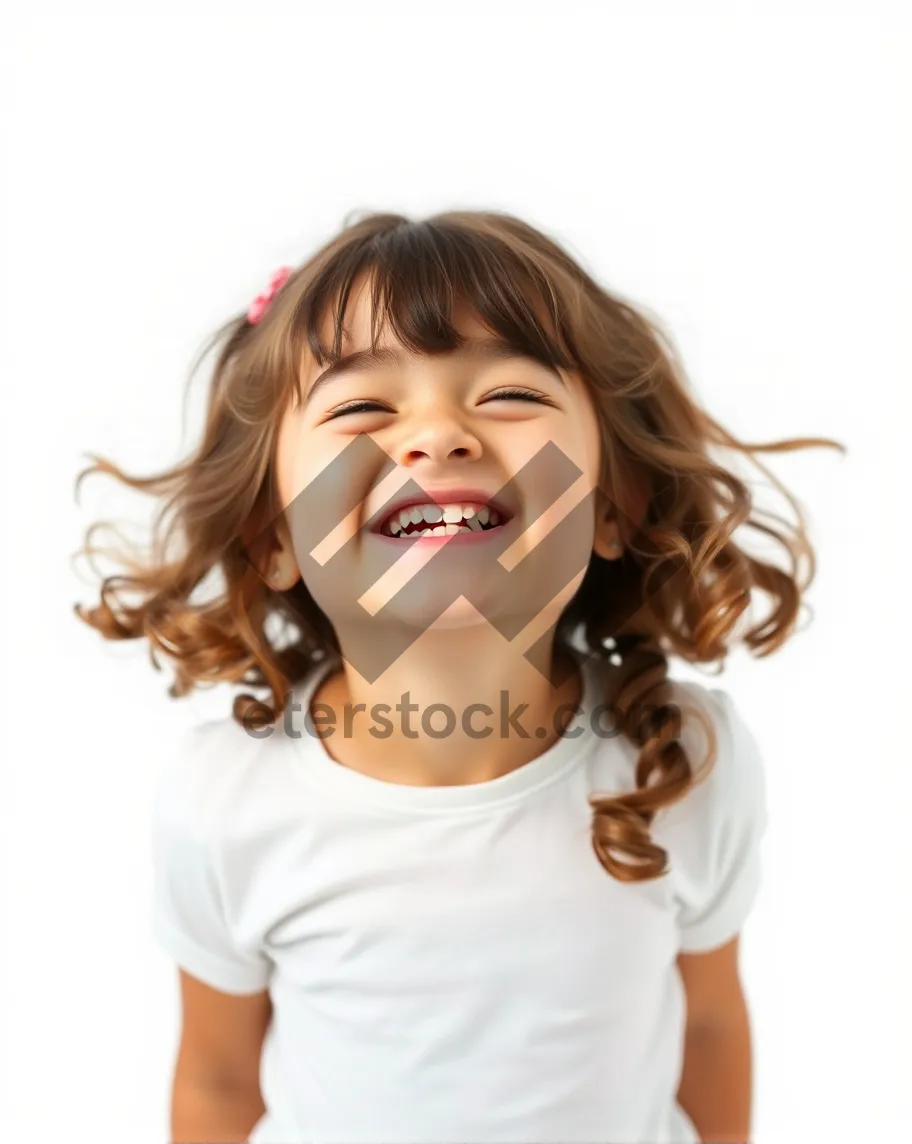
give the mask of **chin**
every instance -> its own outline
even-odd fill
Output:
[[[387,620],[415,630],[417,636],[430,631],[450,631],[483,626],[488,626],[488,620],[471,604],[463,598],[455,600],[441,612],[441,603],[439,599],[427,598],[423,600],[411,595],[407,601],[403,601],[403,609],[388,607],[384,613]]]
[[[395,618],[404,625],[414,628],[418,637],[425,632],[434,633],[477,630],[481,634],[490,635],[495,628],[506,642],[511,642],[530,624],[538,624],[549,619],[556,621],[562,609],[562,604],[555,609],[555,601],[541,601],[538,608],[529,608],[517,613],[515,601],[487,601],[480,610],[463,598],[456,600],[438,614],[440,601],[427,600],[424,607],[413,598],[408,601],[408,615]]]
[[[445,611],[434,620],[428,624],[426,630],[431,631],[466,629],[483,625],[488,626],[488,620],[469,602],[463,598],[453,602]]]

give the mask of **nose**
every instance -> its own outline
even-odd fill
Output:
[[[410,467],[428,460],[439,465],[452,460],[478,460],[483,452],[480,440],[461,420],[444,412],[426,413],[404,434],[399,446],[397,461],[401,465]]]

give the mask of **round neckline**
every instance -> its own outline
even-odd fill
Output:
[[[571,648],[580,673],[581,693],[576,712],[562,735],[539,755],[504,775],[477,783],[422,786],[392,782],[356,771],[335,760],[312,730],[302,729],[292,740],[306,777],[312,782],[352,803],[406,813],[433,813],[502,807],[528,796],[557,782],[584,757],[591,745],[593,736],[587,733],[590,714],[598,701],[598,674],[595,662]],[[309,717],[311,702],[318,688],[332,671],[339,667],[338,656],[321,663],[298,687],[295,701],[304,718]]]

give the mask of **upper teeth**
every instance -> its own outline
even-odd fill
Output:
[[[429,503],[424,505],[415,505],[401,510],[390,518],[388,525],[391,532],[397,534],[413,525],[425,523],[431,526],[440,526],[439,531],[449,531],[445,526],[458,526],[462,521],[466,521],[469,527],[476,530],[486,524],[496,525],[499,521],[499,514],[481,503],[463,504],[455,503],[442,505]]]

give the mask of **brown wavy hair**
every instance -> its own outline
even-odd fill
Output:
[[[75,485],[91,472],[105,472],[131,488],[162,499],[152,526],[152,554],[140,559],[115,549],[123,574],[103,576],[97,607],[75,606],[77,616],[108,639],[147,639],[155,669],[162,654],[174,664],[173,698],[223,681],[267,691],[269,701],[242,693],[234,698],[234,719],[277,719],[291,690],[324,655],[340,652],[334,630],[300,579],[288,592],[276,591],[256,571],[263,524],[279,515],[274,456],[278,423],[292,393],[300,397],[300,363],[307,348],[321,365],[339,355],[346,304],[356,279],[371,276],[374,324],[380,316],[408,348],[430,354],[456,349],[462,340],[450,322],[455,301],[466,301],[485,324],[519,350],[545,363],[578,371],[594,399],[603,443],[600,483],[625,510],[624,554],[611,562],[593,555],[582,582],[555,629],[555,644],[569,644],[581,631],[589,655],[614,658],[608,702],[615,726],[637,746],[636,789],[621,795],[591,794],[593,848],[604,869],[623,882],[656,878],[667,869],[667,853],[649,835],[656,812],[682,799],[716,760],[715,733],[699,778],[681,741],[680,711],[667,673],[670,653],[692,663],[721,663],[738,638],[759,658],[778,650],[795,630],[803,594],[815,576],[815,561],[801,507],[755,454],[817,446],[845,449],[829,439],[803,438],[753,445],[738,440],[696,404],[670,339],[655,318],[601,286],[555,240],[506,212],[455,210],[417,221],[392,213],[372,213],[344,225],[341,232],[292,273],[261,322],[252,325],[241,312],[214,333],[196,364],[217,347],[202,439],[185,461],[149,477],[131,476],[93,453]],[[794,524],[756,509],[748,485],[709,453],[714,446],[745,456],[782,492],[796,516]],[[787,569],[749,554],[732,539],[740,525],[762,532],[785,551]],[[767,616],[736,633],[736,627],[758,592],[771,601]],[[334,306],[335,345],[322,346],[317,330],[330,305]],[[104,522],[90,526],[79,554],[93,558],[92,535]]]

